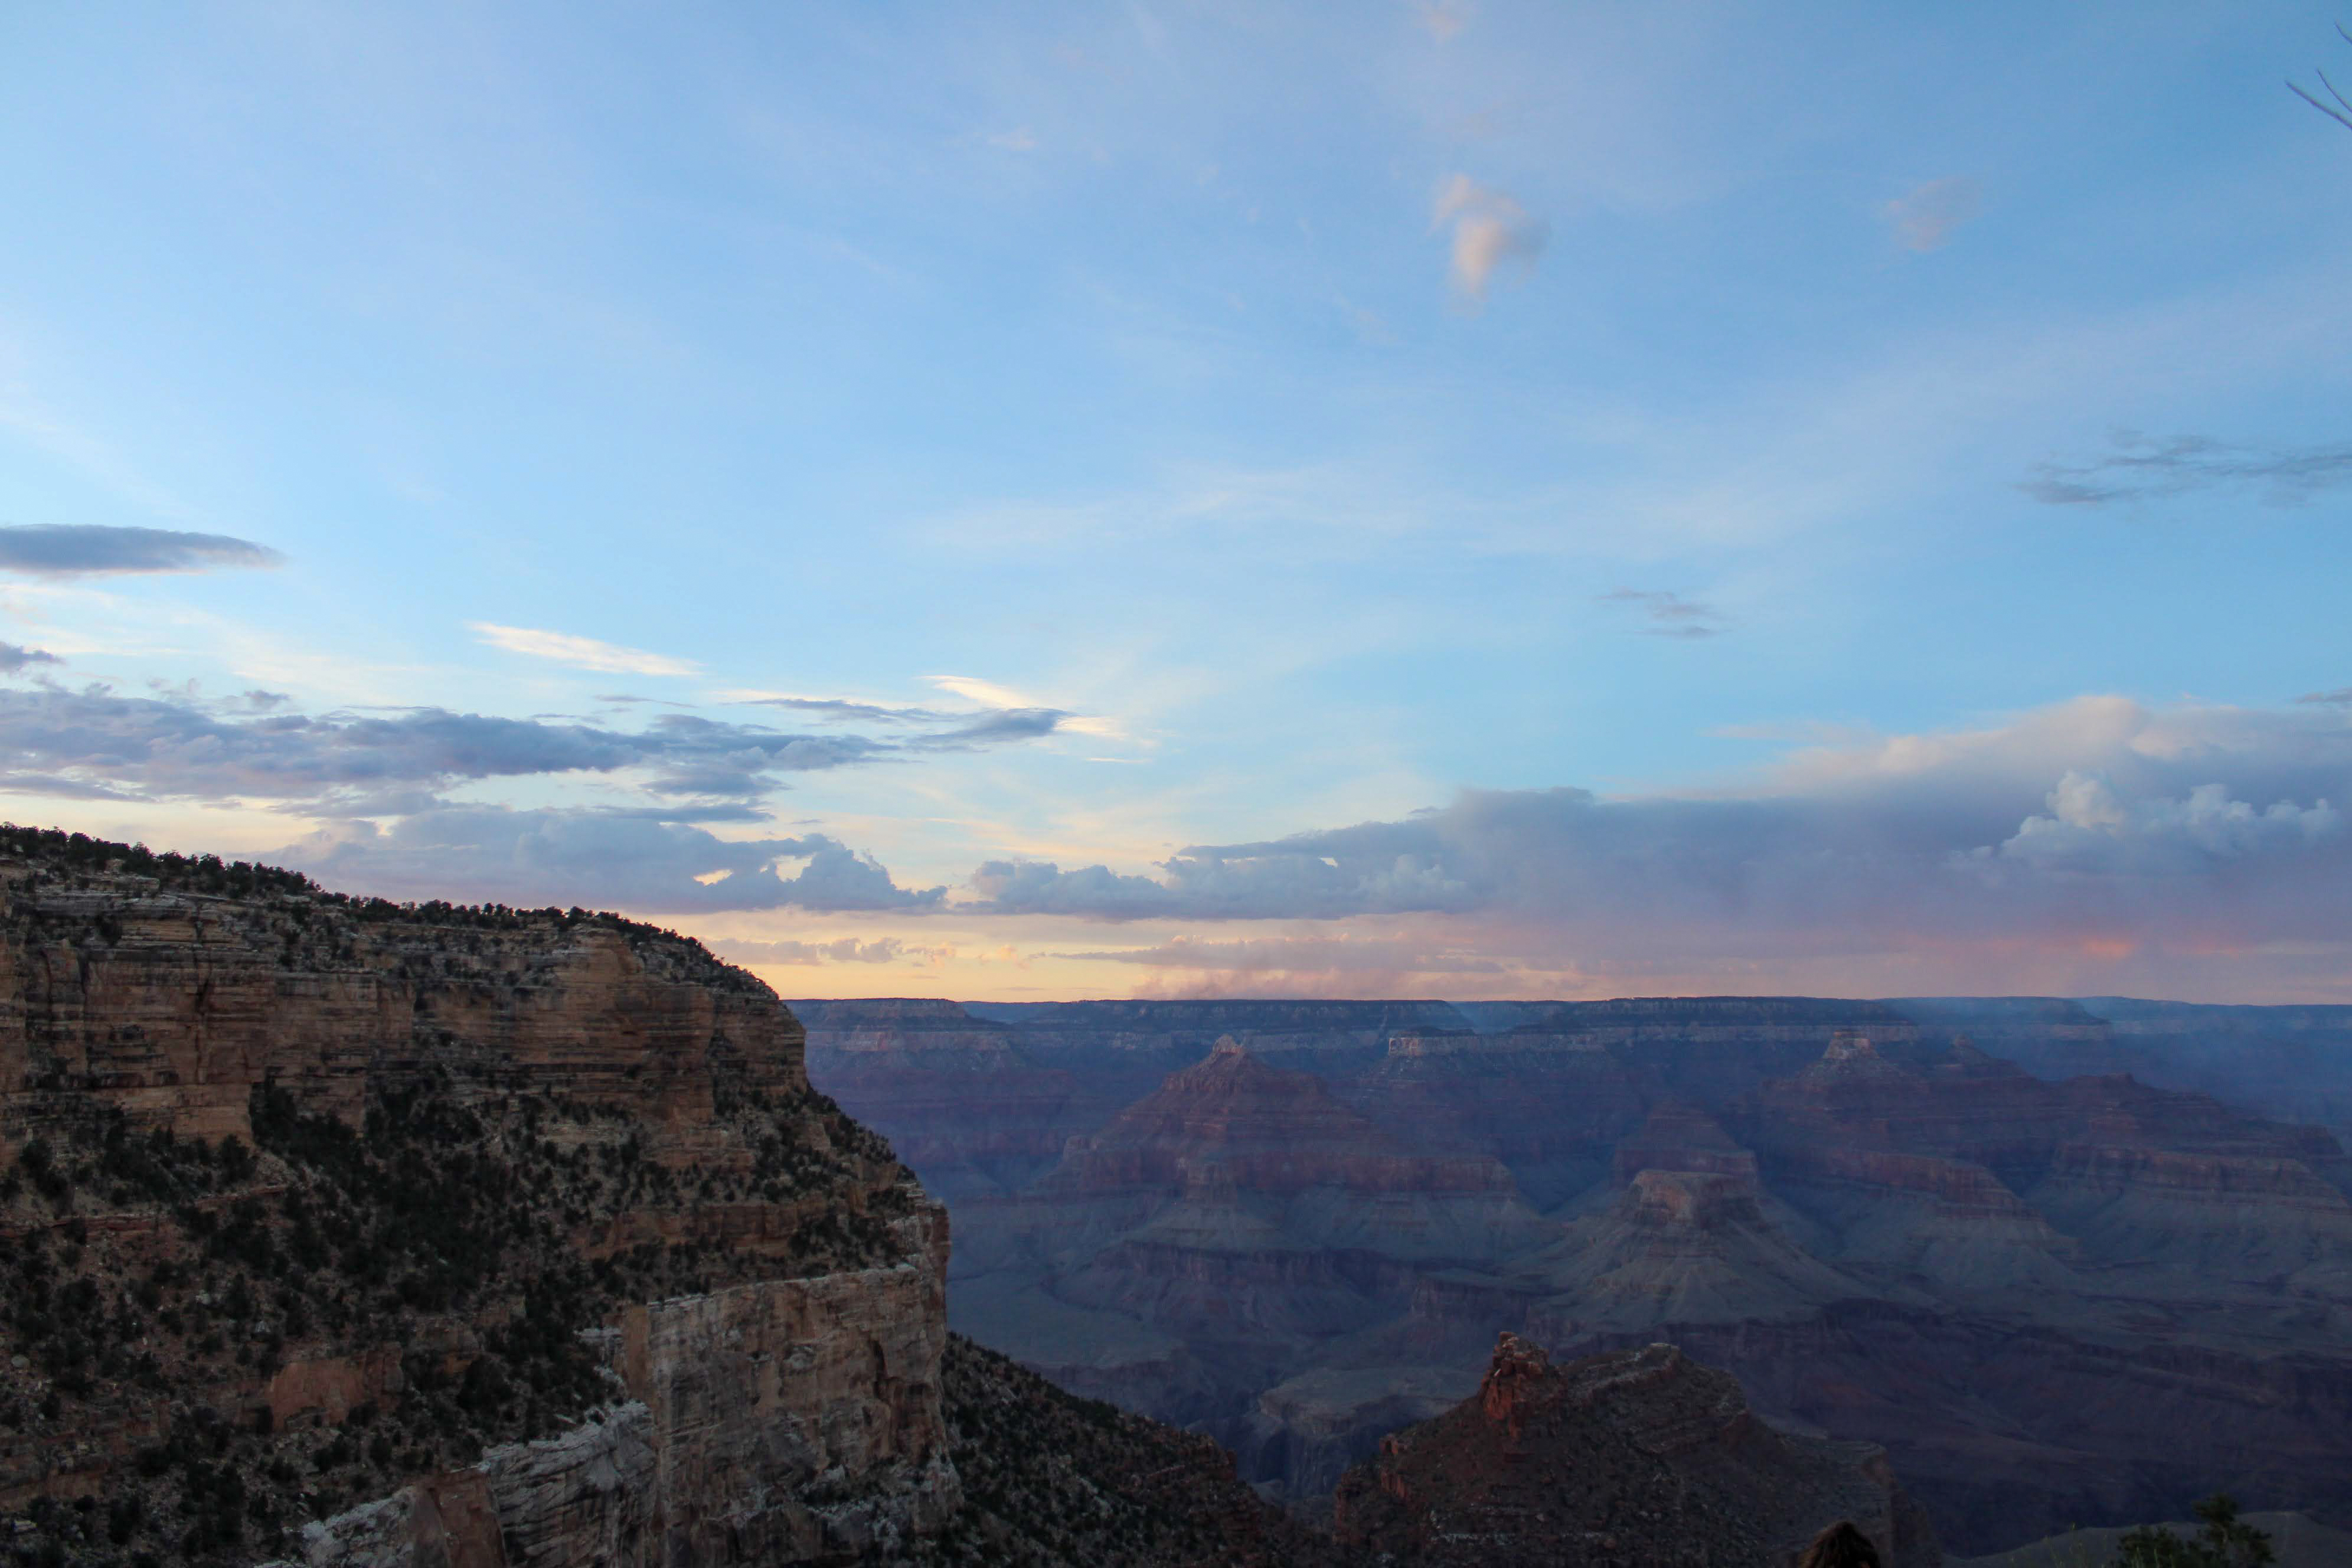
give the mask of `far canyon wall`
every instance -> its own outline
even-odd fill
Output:
[[[2279,1119],[2293,1072],[2269,1068],[2234,1102],[2175,1086],[2210,1068],[2214,1024],[2116,1007],[2121,1025],[2072,1005],[1705,998],[1592,1004],[1134,1003],[961,1008],[942,1002],[805,1004],[815,1079],[889,1135],[951,1206],[958,1232],[951,1310],[960,1326],[1072,1386],[1218,1434],[1254,1475],[1304,1500],[1323,1494],[1389,1430],[1442,1413],[1475,1387],[1498,1330],[1567,1356],[1666,1341],[1738,1374],[1760,1411],[1797,1430],[1883,1444],[1955,1550],[1988,1551],[2077,1522],[2163,1517],[2222,1485],[2258,1507],[2352,1508],[2352,1167],[2329,1131]]]

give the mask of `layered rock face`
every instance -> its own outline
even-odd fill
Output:
[[[922,1173],[928,1190],[949,1203],[1015,1190],[1053,1167],[1071,1135],[1097,1127],[1126,1102],[1076,1074],[1043,1064],[1017,1043],[1010,1025],[971,1016],[954,1003],[898,1000],[848,1004],[801,1003],[794,1010],[807,1026],[810,1069],[858,1118],[890,1140],[902,1157]]]
[[[1950,1544],[1987,1552],[2074,1523],[2161,1517],[2224,1485],[2249,1505],[2352,1511],[2352,1173],[2331,1134],[2116,1073],[2043,1079],[1943,1028],[1960,1005],[1715,998],[1464,1009],[1496,1033],[1398,1016],[1379,1056],[1363,1054],[1360,1009],[1323,1051],[1296,1042],[1279,1057],[1196,1057],[1140,1105],[1073,1134],[1062,1162],[1025,1187],[959,1202],[958,1313],[970,1331],[1084,1389],[1213,1430],[1237,1448],[1248,1475],[1307,1499],[1390,1429],[1475,1387],[1498,1329],[1573,1355],[1669,1340],[1738,1374],[1768,1415],[1885,1447]],[[2052,1054],[2126,1048],[2107,1022],[2070,1003],[1970,1007],[1991,1042]],[[1055,1035],[1051,1009],[999,1010],[1018,1052]],[[1090,1058],[1073,1049],[1055,1065],[1085,1081]],[[1225,1018],[1293,1005],[1224,1003]]]
[[[1167,1416],[1216,1424],[1242,1415],[1256,1392],[1313,1361],[1318,1346],[1395,1316],[1421,1274],[1508,1256],[1548,1234],[1500,1163],[1471,1152],[1431,1151],[1380,1128],[1338,1101],[1317,1078],[1268,1065],[1230,1037],[1092,1135],[1074,1139],[1062,1163],[1015,1202],[970,1208],[963,1253],[974,1289],[959,1290],[959,1320],[1076,1386],[1113,1389]]]
[[[678,938],[605,916],[389,906],[332,898],[286,874],[173,859],[11,830],[0,872],[0,1273],[10,1379],[0,1397],[0,1508],[47,1521],[94,1561],[144,1549],[173,1561],[628,1564],[835,1561],[914,1542],[946,1526],[961,1501],[940,1407],[945,1217],[883,1145],[807,1088],[799,1026],[761,985]]]
[[[1336,1495],[1335,1527],[1339,1541],[1398,1563],[1512,1568],[1524,1564],[1654,1564],[1663,1568],[1778,1568],[1822,1528],[1847,1520],[1869,1536],[1890,1568],[1934,1568],[1942,1559],[1930,1527],[1893,1479],[1882,1452],[1869,1446],[1797,1436],[1774,1429],[1749,1412],[1736,1381],[1661,1344],[1553,1366],[1540,1349],[1506,1332],[1475,1395],[1447,1413],[1385,1437],[1375,1458],[1348,1473]]]

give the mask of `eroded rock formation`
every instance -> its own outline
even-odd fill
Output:
[[[2171,1016],[2137,1015],[2129,1037],[2075,1004],[1931,1005],[1705,998],[1465,1008],[1489,1034],[1392,1004],[1213,1004],[1240,1039],[1283,1039],[1279,1056],[1197,1054],[1133,1109],[1069,1131],[1062,1160],[1028,1184],[959,1200],[958,1310],[968,1330],[1079,1388],[1215,1431],[1241,1454],[1245,1473],[1304,1501],[1390,1429],[1475,1387],[1498,1329],[1570,1356],[1669,1340],[1736,1373],[1770,1416],[1885,1447],[1950,1543],[1989,1551],[2077,1521],[2156,1518],[2224,1485],[2251,1505],[2352,1511],[2352,1169],[2331,1134],[2117,1073],[2039,1078],[1939,1025],[1965,1016],[1990,1044],[2109,1065]],[[990,1010],[1011,1029],[1000,1045],[1105,1095],[1173,1036],[1102,1032],[1167,1016],[1088,1003],[1066,1030],[1051,1006]],[[1482,1231],[1443,1218],[1469,1170],[1492,1222]],[[1266,1161],[1233,1139],[1246,1126],[1277,1129],[1298,1159]],[[934,1092],[940,1141],[983,1136]],[[1078,1035],[1117,1059],[1092,1079],[1087,1055],[1038,1044]],[[1362,1027],[1385,1013],[1393,1019],[1384,1051],[1369,1051]],[[1304,1039],[1318,1007],[1330,1008],[1328,1048]],[[2333,1025],[2290,1008],[2307,1040]]]
[[[935,1534],[961,1506],[940,1406],[946,1219],[885,1146],[807,1088],[799,1026],[761,985],[677,937],[603,916],[393,906],[331,898],[291,877],[13,833],[0,872],[0,1269],[10,1375],[0,1399],[0,1508],[47,1521],[91,1552],[151,1550],[172,1561],[251,1561],[274,1551],[312,1563],[647,1563],[842,1561]]]
[[[1931,1530],[1873,1446],[1790,1436],[1750,1413],[1736,1381],[1662,1343],[1554,1366],[1539,1348],[1506,1332],[1475,1394],[1447,1413],[1385,1437],[1375,1458],[1348,1473],[1337,1493],[1334,1527],[1340,1542],[1403,1565],[1513,1568],[1535,1564],[1637,1564],[1680,1568],[1778,1568],[1820,1529],[1845,1519],[1873,1539],[1888,1568],[1934,1568],[1942,1559]]]

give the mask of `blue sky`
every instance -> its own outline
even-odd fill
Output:
[[[398,893],[622,905],[730,944],[787,994],[1105,994],[1139,989],[1550,995],[1643,990],[2126,990],[2254,998],[2340,994],[2352,751],[2345,689],[2352,138],[2285,89],[2352,60],[2326,6],[1643,7],[1403,4],[1043,7],[17,7],[0,31],[0,527],[210,535],[274,552],[58,563],[24,545],[0,582],[0,638],[49,655],[12,676],[15,817],[303,864],[336,884]],[[1186,857],[1387,823],[1375,865],[1324,843]],[[894,710],[754,706],[761,693]],[[1792,811],[1804,833],[1732,827]]]

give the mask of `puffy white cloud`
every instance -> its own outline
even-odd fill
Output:
[[[2115,875],[2170,876],[2190,874],[2218,862],[2248,862],[2267,857],[2305,855],[2342,832],[2343,816],[2325,798],[2307,807],[2282,800],[2263,809],[2231,797],[2219,782],[2197,785],[2183,797],[2122,800],[2105,779],[2069,771],[2048,796],[2049,815],[2029,816],[1998,851],[2000,857],[2052,868]]]

